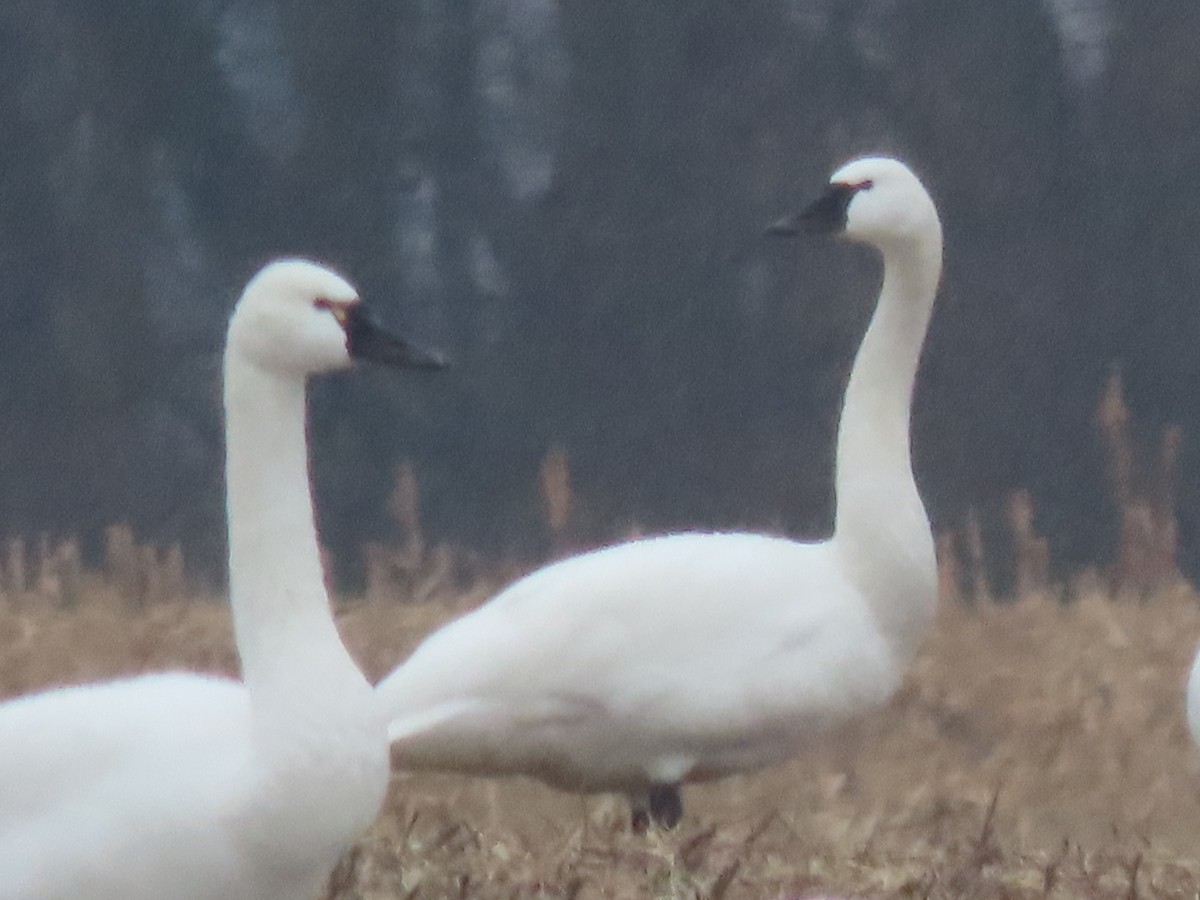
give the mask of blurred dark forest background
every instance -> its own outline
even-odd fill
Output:
[[[937,524],[954,528],[971,506],[992,523],[1011,489],[1029,488],[1060,569],[1106,559],[1115,528],[1093,412],[1110,367],[1121,366],[1141,439],[1151,448],[1165,422],[1183,426],[1179,510],[1185,564],[1200,557],[1192,521],[1200,511],[1200,303],[1200,5],[1194,0],[455,0],[291,0],[3,0],[0,24],[0,533],[80,534],[94,547],[104,524],[130,521],[141,534],[185,542],[190,558],[219,572],[223,540],[218,372],[224,320],[245,278],[275,254],[309,254],[342,268],[392,321],[452,354],[457,368],[435,377],[368,371],[326,381],[314,390],[315,461],[324,536],[343,555],[391,530],[384,506],[399,459],[414,461],[429,535],[490,554],[532,558],[547,550],[537,490],[538,464],[552,445],[568,453],[584,541],[645,529],[746,526],[816,537],[828,530],[833,429],[846,373],[875,296],[877,266],[870,254],[841,244],[768,242],[762,226],[818,191],[834,166],[863,151],[900,154],[922,173],[940,205],[947,236],[947,271],[918,389],[914,441],[920,480]]]

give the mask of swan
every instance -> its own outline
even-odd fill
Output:
[[[398,366],[437,367],[440,356],[411,347],[379,327],[344,278],[308,260],[273,261],[250,280],[230,320],[224,360],[230,595],[244,682],[195,674],[165,673],[53,690],[0,703],[0,897],[27,900],[160,900],[267,900],[317,897],[342,852],[376,817],[388,782],[387,728],[372,690],[339,639],[324,586],[314,523],[307,462],[305,376],[345,368],[360,357]]]
[[[1200,651],[1198,651],[1193,661],[1186,688],[1186,720],[1191,734],[1195,743],[1200,744]]]
[[[881,705],[894,693],[935,613],[937,578],[931,529],[910,468],[909,419],[915,377],[941,271],[942,230],[934,204],[916,176],[901,161],[862,157],[835,171],[826,194],[803,213],[778,222],[769,231],[783,236],[808,231],[838,232],[876,247],[883,256],[882,292],[850,375],[837,435],[835,528],[830,540],[814,544],[749,533],[680,533],[623,543],[555,562],[515,582],[485,605],[433,633],[376,688],[389,722],[393,764],[405,770],[443,770],[484,776],[527,775],[572,792],[624,792],[632,802],[634,830],[676,824],[682,814],[679,786],[773,765],[793,755],[805,738],[848,717]]]

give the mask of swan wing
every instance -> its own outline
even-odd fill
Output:
[[[677,778],[693,769],[735,767],[776,758],[796,734],[839,718],[849,705],[877,703],[894,666],[854,591],[844,583],[828,544],[809,545],[757,535],[688,534],[627,543],[553,564],[515,583],[487,605],[435,633],[377,688],[401,765],[492,773],[527,772],[554,782],[584,783],[595,773],[600,782],[625,779],[638,769],[657,779]]]

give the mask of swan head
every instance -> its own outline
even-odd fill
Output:
[[[933,201],[915,174],[899,160],[885,157],[864,157],[848,162],[832,174],[827,192],[798,214],[786,217],[769,227],[769,234],[792,235],[802,233],[837,233],[881,248],[934,238],[940,247],[941,227]]]
[[[369,360],[400,367],[441,369],[447,362],[439,353],[414,347],[402,338],[384,329],[361,301],[355,288],[334,271],[306,259],[284,259],[269,263],[252,278],[244,290],[230,321],[227,348],[267,370],[299,375],[315,374],[349,368],[357,359]]]

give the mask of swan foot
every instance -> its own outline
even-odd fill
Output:
[[[651,786],[647,794],[632,799],[631,829],[634,834],[645,834],[651,824],[670,830],[676,827],[682,816],[683,808],[678,784],[657,784]]]
[[[675,828],[682,817],[683,807],[678,784],[653,785],[649,793],[649,810],[650,816],[656,824],[668,830]]]

